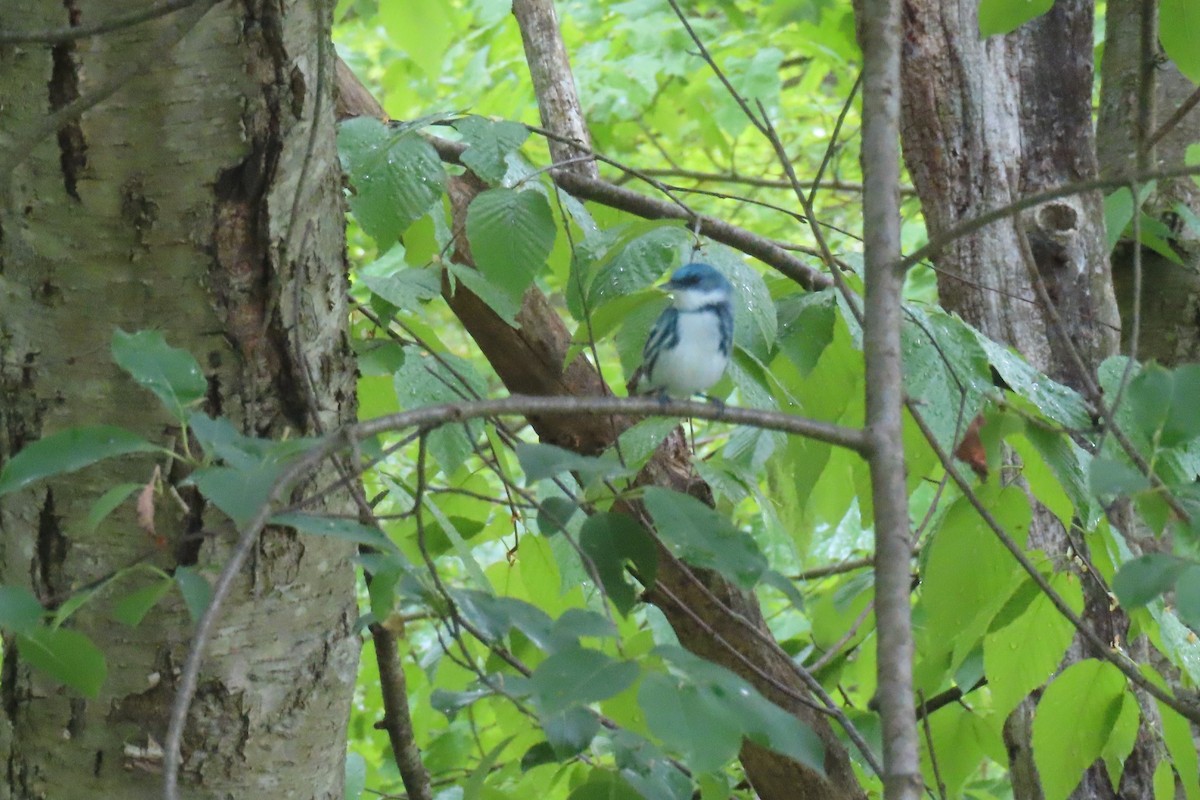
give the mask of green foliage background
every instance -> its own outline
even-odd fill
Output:
[[[383,529],[295,514],[274,520],[311,534],[338,536],[368,545],[361,620],[398,630],[417,742],[441,798],[670,798],[750,796],[735,757],[745,737],[820,769],[822,747],[813,734],[736,676],[683,650],[660,612],[640,603],[627,564],[650,581],[655,559],[638,524],[611,507],[675,422],[652,418],[623,435],[619,454],[584,457],[536,443],[531,432],[481,421],[439,428],[416,444],[392,449],[401,433],[369,442],[364,453],[380,460],[365,478]],[[650,222],[558,194],[544,171],[550,160],[538,119],[517,27],[504,0],[345,0],[337,5],[335,36],[342,57],[367,81],[396,123],[359,119],[342,123],[338,141],[351,186],[351,257],[361,418],[502,393],[500,383],[440,298],[443,268],[510,322],[530,285],[542,289],[573,327],[576,344],[620,395],[651,323],[667,301],[652,285],[686,260],[702,257],[732,278],[739,296],[735,362],[714,392],[728,401],[855,427],[863,423],[861,331],[833,291],[810,292],[724,246],[696,240],[680,222]],[[1030,501],[1001,463],[1004,447],[1018,454],[1030,493],[1090,546],[1091,564],[1186,686],[1200,681],[1200,570],[1195,557],[1196,533],[1170,512],[1165,489],[1200,520],[1200,418],[1194,407],[1200,369],[1106,362],[1099,374],[1108,396],[1125,395],[1117,417],[1153,467],[1157,488],[1108,440],[1097,440],[1083,399],[939,308],[931,269],[918,265],[909,273],[904,338],[905,380],[943,450],[950,452],[979,413],[990,476],[976,485],[981,502],[1022,547],[1032,521]],[[925,699],[959,687],[967,696],[930,714],[924,768],[953,797],[1008,798],[1003,722],[1022,697],[1050,680],[1036,710],[1033,746],[1049,798],[1067,797],[1085,767],[1102,757],[1117,782],[1141,713],[1123,675],[1111,663],[1089,658],[1057,672],[1075,632],[949,481],[933,448],[909,418],[906,435],[915,555],[916,688]],[[720,424],[696,425],[696,468],[717,496],[716,510],[661,488],[638,493],[674,553],[756,592],[780,646],[817,676],[875,748],[880,734],[870,702],[877,669],[870,570],[872,510],[866,464],[854,453],[811,440]],[[604,178],[658,194],[666,183],[688,205],[804,251],[816,246],[772,150],[712,74],[664,0],[564,1],[557,8]],[[807,189],[821,224],[853,287],[860,288],[856,81],[859,61],[849,4],[786,0],[756,7],[718,0],[689,6],[689,19],[739,92],[768,112]],[[113,358],[193,432],[201,447],[194,482],[215,505],[240,524],[252,516],[278,473],[312,442],[261,443],[190,410],[204,390],[201,369],[157,334],[117,334]],[[80,693],[94,695],[105,678],[103,652],[61,623],[88,597],[67,603],[49,620],[29,593],[0,586],[0,626],[17,636],[30,661]],[[0,472],[0,494],[107,458],[157,447],[122,430],[97,427],[68,431],[28,446]],[[368,637],[351,725],[347,796],[391,796],[402,791],[382,720],[375,662]],[[479,272],[449,263],[448,174],[425,133],[468,144],[463,161],[491,186],[470,207],[466,224]],[[1184,718],[1160,705],[1163,760],[1155,796],[1200,798],[1196,750]],[[125,596],[115,613],[134,626],[167,591],[181,591],[195,614],[206,606],[208,585],[200,571],[179,570]],[[1175,550],[1134,559],[1103,511],[1115,497],[1131,497],[1147,526],[1174,535]],[[1040,573],[1075,612],[1084,605],[1079,571],[1027,548]],[[986,2],[985,33],[1009,30],[1028,17]],[[907,201],[903,246],[912,251],[926,237],[914,199]],[[1130,193],[1109,199],[1110,224],[1122,230],[1135,211]],[[139,487],[121,485],[96,501],[95,524]],[[862,785],[876,795],[881,784],[847,741]],[[1156,684],[1164,679],[1149,662],[1140,667]],[[1072,437],[1092,437],[1093,456]]]

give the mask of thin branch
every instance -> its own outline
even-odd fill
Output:
[[[432,800],[433,796],[429,773],[424,764],[417,746],[408,702],[406,681],[403,669],[400,663],[396,637],[391,631],[377,623],[370,626],[380,676],[380,692],[383,700],[384,716],[381,725],[388,735],[399,772],[408,796],[412,800]]]
[[[1022,211],[1056,199],[1098,190],[1121,188],[1133,182],[1143,182],[1200,175],[1200,165],[1140,171],[1114,176],[1075,182],[1026,196],[958,223],[935,237],[902,260],[901,267],[907,269],[923,261],[934,258],[946,246],[987,226],[1010,217]]]
[[[1168,119],[1164,121],[1154,133],[1150,136],[1145,145],[1147,149],[1152,148],[1174,129],[1200,102],[1200,86],[1179,105]]]

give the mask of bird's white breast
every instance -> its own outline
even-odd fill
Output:
[[[651,382],[655,388],[663,388],[672,396],[686,398],[703,391],[717,382],[726,368],[728,359],[720,353],[720,329],[718,317],[713,313],[702,312],[698,313],[681,313],[678,318],[678,344],[674,349],[662,353],[657,360]]]

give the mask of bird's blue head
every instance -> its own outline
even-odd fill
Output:
[[[674,294],[674,306],[681,310],[689,310],[699,308],[710,304],[728,301],[732,293],[732,287],[729,281],[719,272],[708,264],[693,262],[679,268],[663,286]]]

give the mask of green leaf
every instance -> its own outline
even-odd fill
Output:
[[[39,439],[25,446],[0,471],[0,496],[19,490],[40,479],[78,470],[104,459],[135,452],[153,452],[159,449],[139,436],[122,428],[104,425],[72,428]]]
[[[270,494],[281,470],[281,465],[265,463],[254,469],[239,469],[221,466],[203,468],[192,473],[187,480],[198,488],[205,498],[233,520],[239,528],[244,528],[268,502]]]
[[[1132,495],[1150,488],[1150,480],[1128,464],[1101,457],[1094,457],[1091,462],[1089,470],[1089,488],[1095,496],[1103,498],[1119,495]]]
[[[440,271],[433,269],[424,269],[408,268],[387,276],[361,275],[359,279],[372,293],[400,309],[419,310],[422,303],[440,296],[441,290],[441,280]]]
[[[507,171],[506,157],[521,146],[529,136],[529,129],[523,124],[507,120],[493,121],[477,116],[470,116],[456,122],[454,126],[469,146],[460,158],[461,162],[490,185],[499,184]]]
[[[85,525],[88,532],[94,532],[102,521],[126,500],[133,493],[143,488],[143,484],[131,483],[122,483],[111,488],[95,501],[89,511]]]
[[[1119,718],[1126,698],[1124,677],[1116,666],[1092,658],[1069,665],[1047,688],[1038,704],[1032,726],[1034,759],[1041,777],[1046,800],[1064,800],[1079,783],[1084,771],[1101,756]]]
[[[681,679],[662,674],[650,674],[642,681],[638,694],[638,701],[645,714],[647,727],[667,746],[683,754],[686,762],[696,772],[710,772],[719,770],[731,761],[740,749],[743,730],[737,719],[728,713],[728,708],[709,692],[703,692]]]
[[[567,800],[646,800],[625,781],[623,777],[608,770],[597,768],[591,770],[588,774],[587,781],[572,789],[571,793],[567,796]]]
[[[195,358],[187,351],[169,346],[160,331],[145,331],[129,334],[118,328],[114,333],[111,348],[115,362],[141,385],[154,393],[173,416],[182,421],[185,417],[187,407],[203,399],[208,387],[207,380]]]
[[[778,337],[780,350],[798,369],[802,377],[806,377],[816,365],[821,355],[832,340],[837,306],[837,301],[832,289],[809,293],[790,293],[777,302],[777,315],[779,323]]]
[[[1200,84],[1200,49],[1195,45],[1200,39],[1200,5],[1193,0],[1162,0],[1159,4],[1159,19],[1158,36],[1163,48],[1181,72],[1194,84]]]
[[[45,614],[45,610],[38,600],[28,588],[21,586],[0,585],[0,627],[7,631],[20,634],[27,634],[37,628]]]
[[[631,225],[621,231],[622,235],[616,247],[607,250],[593,268],[586,270],[593,274],[590,280],[579,277],[586,287],[589,307],[597,308],[613,300],[649,286],[669,271],[679,266],[692,242],[691,234],[677,222],[647,222]],[[578,319],[582,316],[581,309],[575,314]]]
[[[565,497],[548,497],[539,504],[536,520],[539,530],[543,536],[549,536],[566,530],[569,522],[578,509],[578,504],[574,501]]]
[[[1184,622],[1194,629],[1200,626],[1200,565],[1192,564],[1178,576],[1175,586],[1176,590],[1175,599],[1177,613]]]
[[[381,250],[389,250],[410,225],[429,211],[443,194],[446,176],[437,151],[414,131],[394,132],[378,120],[367,117],[357,117],[340,124],[338,136],[338,147],[354,190],[350,198],[350,207],[363,230],[377,242]]]
[[[1086,429],[1092,425],[1084,400],[1076,391],[1047,377],[1032,367],[1019,355],[1007,347],[978,334],[978,340],[988,357],[990,363],[1014,392],[1030,401],[1047,417],[1069,428]]]
[[[556,652],[540,664],[531,675],[531,685],[540,710],[545,715],[557,714],[571,707],[600,701],[619,693],[629,687],[637,678],[639,669],[636,663],[615,660],[599,651],[580,647],[573,647]]]
[[[636,568],[640,579],[648,589],[653,584],[657,567],[657,552],[653,540],[636,520],[622,513],[597,512],[586,519],[579,533],[579,547],[590,560],[607,595],[621,614],[627,615],[637,602],[636,592],[626,576],[625,567],[630,563]]]
[[[364,525],[354,520],[316,516],[297,512],[290,512],[273,515],[270,519],[270,524],[291,527],[305,533],[329,537],[371,546],[381,551],[395,551],[397,547],[386,534],[376,527]]]
[[[1045,684],[1059,667],[1067,648],[1074,638],[1075,630],[1045,595],[1038,591],[1023,613],[1013,622],[987,635],[984,640],[984,664],[997,718],[1005,718],[1030,693]],[[1052,585],[1077,614],[1083,609],[1082,592],[1077,579],[1066,574],[1053,576]]]
[[[170,577],[165,577],[122,597],[114,606],[112,610],[112,615],[114,619],[130,627],[136,627],[150,610],[171,590],[175,583],[174,579]]]
[[[212,594],[212,589],[207,579],[200,573],[192,567],[181,566],[176,568],[173,575],[176,584],[179,588],[193,622],[198,622],[206,610],[211,600]]]
[[[1190,562],[1165,553],[1149,553],[1133,559],[1122,565],[1113,580],[1113,590],[1124,608],[1133,609],[1145,605],[1175,585],[1177,579],[1190,567]]]
[[[792,714],[767,700],[747,681],[725,668],[701,658],[677,646],[659,646],[655,651],[685,673],[702,694],[709,694],[720,704],[726,706],[726,715],[738,721],[746,738],[792,758],[819,773],[824,774],[824,747],[817,735]]]
[[[1009,33],[1028,21],[1049,11],[1053,4],[1053,0],[980,0],[979,13],[980,38]]]
[[[522,191],[500,188],[479,193],[468,208],[466,227],[476,265],[490,281],[516,297],[522,294],[543,269],[555,239],[555,226],[549,205],[544,195],[536,191]]]
[[[19,634],[16,639],[19,656],[33,667],[90,698],[96,698],[108,674],[104,655],[86,635],[68,628],[38,627],[25,634]]]
[[[479,270],[452,261],[445,264],[451,275],[471,292],[477,296],[503,320],[512,328],[519,329],[520,325],[517,320],[517,316],[521,309],[522,297],[521,293],[513,294],[507,289],[492,282]],[[454,292],[458,291],[456,286]]]
[[[600,722],[595,714],[583,707],[575,706],[558,713],[542,717],[540,721],[548,743],[556,760],[564,761],[573,757],[588,747],[600,728]]]
[[[627,474],[628,470],[612,458],[603,458],[581,455],[557,446],[548,444],[518,443],[515,449],[519,461],[528,481],[533,482],[554,477],[567,472],[578,473],[582,483],[586,485],[599,478],[609,478]]]
[[[405,409],[412,409],[435,404],[459,402],[486,396],[486,385],[472,365],[463,359],[447,354],[440,354],[436,359],[414,347],[405,349],[406,359],[393,378],[399,405]],[[471,443],[482,434],[483,426],[477,419],[463,424],[446,424],[428,434],[428,450],[445,474],[452,474],[474,451]]]
[[[650,487],[645,490],[644,501],[654,520],[660,537],[677,556],[692,564],[716,570],[742,588],[748,590],[754,586],[767,568],[767,562],[752,537],[734,527],[730,521],[695,498],[659,487]]]

